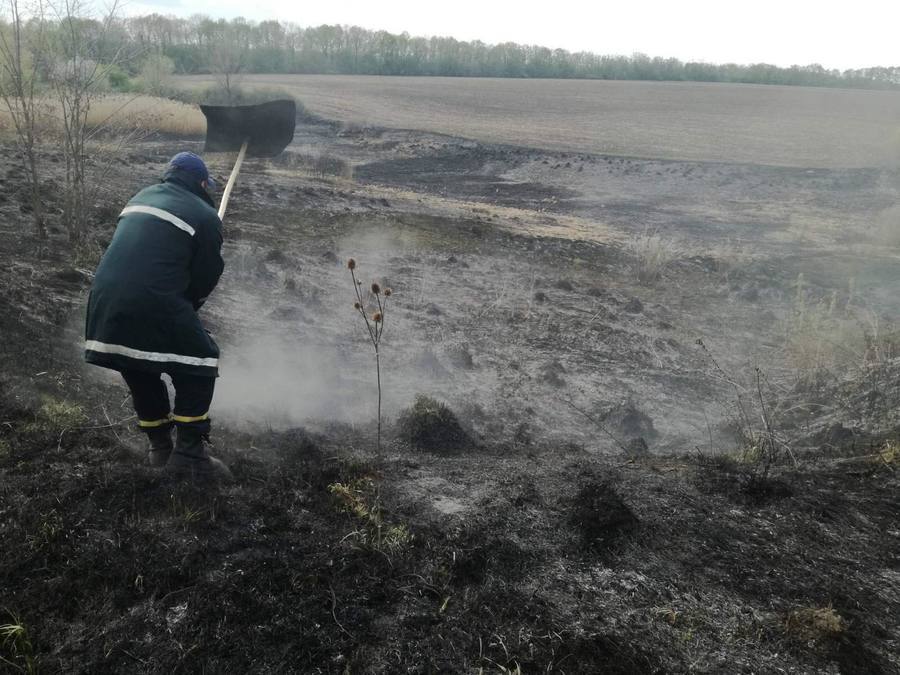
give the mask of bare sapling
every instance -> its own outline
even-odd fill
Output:
[[[355,271],[357,262],[351,257],[346,264],[350,272],[356,297],[354,308],[364,320],[368,336],[374,350],[376,368],[377,390],[377,451],[381,453],[382,419],[382,389],[380,365],[380,346],[385,324],[385,313],[388,300],[392,295],[391,288],[382,288],[377,282],[373,282],[367,292],[363,290],[361,280],[357,279]]]
[[[32,216],[36,235],[43,240],[47,235],[44,219],[43,203],[40,192],[38,141],[47,116],[46,106],[40,90],[39,77],[41,58],[48,48],[47,29],[43,0],[36,0],[26,8],[17,0],[8,0],[7,15],[0,18],[0,99],[4,103],[10,117],[26,172],[26,178],[30,191]],[[8,30],[3,26],[8,20]]]
[[[86,0],[56,0],[49,5],[55,12],[60,53],[49,77],[58,101],[62,135],[62,146],[65,163],[65,200],[63,218],[71,241],[77,242],[84,236],[94,195],[88,175],[89,163],[88,143],[91,139],[88,123],[91,108],[107,82],[110,68],[121,65],[126,61],[124,36],[118,33],[118,0],[113,1],[100,19],[93,21],[92,5]]]

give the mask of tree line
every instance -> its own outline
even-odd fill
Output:
[[[446,76],[691,81],[876,88],[900,88],[900,66],[838,71],[815,64],[785,68],[763,63],[749,65],[690,62],[644,55],[614,56],[513,43],[489,44],[479,41],[460,41],[450,37],[417,37],[351,26],[325,25],[310,28],[277,21],[215,20],[201,15],[179,18],[156,14],[123,20],[122,30],[135,45],[160,53],[173,61],[175,72],[182,74],[221,72],[224,66],[248,73],[344,74],[424,76]]]
[[[239,17],[231,20],[215,19],[200,15],[183,18],[154,14],[136,17],[122,17],[117,14],[113,21],[80,13],[78,33],[85,36],[98,60],[108,53],[127,53],[130,58],[118,60],[127,76],[138,76],[147,61],[152,61],[151,70],[161,67],[179,74],[238,74],[242,73],[500,77],[517,78],[565,78],[629,80],[688,81],[900,89],[900,65],[846,70],[827,69],[817,64],[782,67],[769,64],[716,64],[642,55],[605,55],[513,43],[489,44],[479,41],[460,41],[450,37],[417,37],[350,26],[328,25],[308,27],[273,20],[254,22]],[[0,13],[0,32],[9,31],[13,17]],[[55,16],[45,16],[52,23],[59,23]],[[47,31],[58,36],[66,31]]]

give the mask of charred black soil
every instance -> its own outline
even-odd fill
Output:
[[[308,145],[356,164],[357,182],[308,176],[289,165],[249,164],[227,221],[226,276],[204,313],[226,356],[216,404],[215,449],[238,477],[234,486],[198,489],[144,466],[123,385],[80,364],[80,318],[93,267],[114,226],[114,214],[134,190],[158,175],[167,156],[193,142],[153,141],[134,149],[76,252],[54,221],[49,242],[32,239],[12,148],[0,163],[0,369],[0,668],[11,672],[436,673],[896,673],[900,668],[900,555],[896,434],[899,365],[889,358],[844,376],[806,378],[789,389],[765,380],[763,411],[793,424],[772,434],[785,444],[770,465],[733,417],[737,369],[755,357],[772,380],[788,371],[779,340],[800,270],[824,296],[843,281],[844,268],[822,271],[822,260],[843,260],[855,270],[866,253],[843,250],[833,229],[796,233],[789,215],[798,202],[830,223],[849,214],[857,222],[887,203],[891,173],[787,170],[554,154],[385,129],[342,135],[333,125],[305,124],[298,128],[298,154]],[[344,258],[352,255],[395,293],[385,340],[387,442],[375,453],[372,358],[354,317]],[[695,247],[672,262],[659,285],[640,284],[625,240],[655,222],[666,223]],[[738,264],[708,248],[725,242],[728,226],[748,231],[754,254]],[[873,272],[883,312],[897,302]],[[764,185],[766,210],[741,201]],[[695,197],[665,201],[679,183]],[[721,204],[710,197],[714,178],[727,193]],[[579,183],[600,168],[605,180]]]

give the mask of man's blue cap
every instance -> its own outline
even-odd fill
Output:
[[[217,186],[210,174],[203,160],[197,155],[191,152],[181,152],[172,157],[169,163],[169,167],[179,169],[191,175],[196,178],[198,183],[206,180],[209,192],[215,190]]]

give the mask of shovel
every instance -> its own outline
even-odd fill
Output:
[[[218,211],[219,218],[223,219],[231,194],[245,156],[258,157],[276,157],[292,141],[296,124],[296,103],[292,100],[278,100],[255,105],[237,106],[222,106],[200,105],[201,110],[207,119],[205,152],[238,152],[237,158],[226,185]]]

